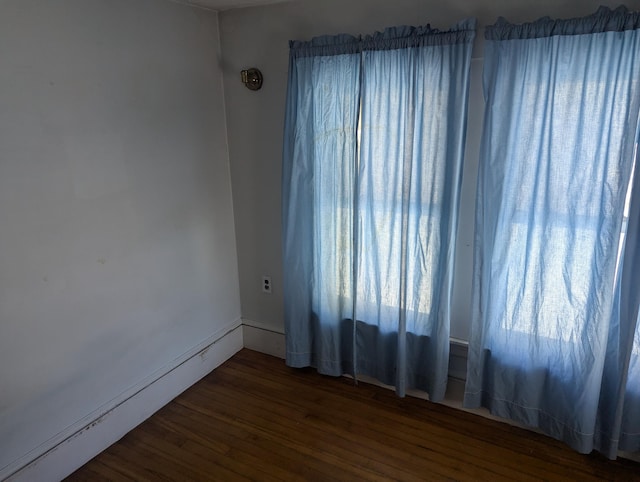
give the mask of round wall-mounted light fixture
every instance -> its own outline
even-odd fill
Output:
[[[249,68],[249,69],[241,71],[241,77],[242,81],[248,89],[253,90],[258,90],[262,87],[263,79],[262,73],[256,68]]]

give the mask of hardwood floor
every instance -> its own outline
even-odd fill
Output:
[[[264,481],[287,480],[482,480],[493,481],[572,480],[640,480],[640,464],[621,459],[613,462],[598,455],[580,455],[559,442],[525,430],[415,398],[399,399],[392,391],[366,384],[355,387],[349,379],[320,376],[312,370],[297,370],[286,367],[282,360],[245,349],[158,412],[152,417],[70,476],[68,481],[137,480],[253,480]]]

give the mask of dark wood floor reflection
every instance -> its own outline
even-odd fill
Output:
[[[547,437],[457,410],[410,397],[399,399],[392,391],[366,384],[355,387],[348,379],[323,377],[310,370],[296,370],[286,367],[282,360],[245,349],[158,412],[151,418],[70,476],[69,481],[132,480],[259,480],[459,480],[516,481],[539,480],[640,480],[640,465],[626,460],[610,461],[598,455],[583,456]]]

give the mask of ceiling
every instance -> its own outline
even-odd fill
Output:
[[[178,2],[212,10],[227,10],[235,8],[239,8],[264,5],[284,2],[293,0],[173,0]]]

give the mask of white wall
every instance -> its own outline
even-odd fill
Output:
[[[236,326],[240,316],[237,263],[216,14],[161,0],[1,0],[0,5],[0,475],[41,452],[53,440],[84,417],[105,406],[225,328]]]
[[[281,160],[285,99],[288,63],[288,39],[307,40],[316,35],[345,33],[366,34],[394,25],[420,25],[428,23],[443,30],[462,18],[473,16],[478,17],[479,25],[472,63],[467,152],[464,170],[452,313],[452,337],[468,340],[469,327],[474,210],[477,163],[483,104],[481,87],[483,26],[494,22],[499,15],[513,22],[531,21],[545,15],[566,18],[591,14],[602,4],[615,7],[621,0],[350,0],[300,0],[296,2],[224,12],[220,14],[227,116],[238,251],[243,318],[257,326],[278,332],[283,332],[280,192]],[[256,92],[249,91],[239,81],[240,69],[257,66],[264,74],[264,88]],[[273,295],[261,293],[260,278],[263,274],[272,275]],[[640,9],[640,1],[626,1],[629,8]]]

